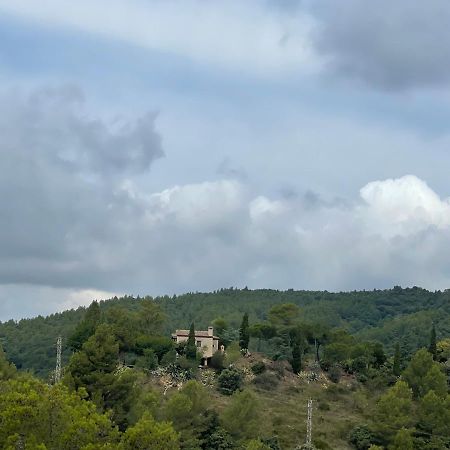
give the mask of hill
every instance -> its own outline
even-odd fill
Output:
[[[178,296],[153,298],[167,316],[163,331],[168,337],[174,328],[185,328],[194,321],[198,328],[205,328],[219,317],[225,319],[231,329],[238,329],[243,313],[249,313],[250,324],[266,320],[269,309],[276,304],[292,303],[300,307],[302,320],[335,328],[342,328],[358,338],[382,342],[388,354],[392,354],[395,344],[399,342],[404,355],[408,356],[419,348],[427,345],[432,324],[436,327],[438,336],[450,335],[450,291],[440,291],[432,292],[416,287],[403,289],[399,287],[386,290],[360,291],[334,293],[323,291],[300,291],[256,290],[229,288],[209,293],[189,293]],[[86,309],[81,308],[47,316],[0,323],[0,342],[9,358],[19,369],[28,370],[46,379],[54,366],[56,338],[61,335],[65,343],[78,323],[83,319]],[[137,311],[145,298],[126,297],[100,301],[99,306],[103,313],[115,308],[121,308],[127,311]],[[63,358],[66,363],[71,353],[68,347],[64,345]]]

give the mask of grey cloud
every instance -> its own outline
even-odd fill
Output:
[[[17,91],[2,94],[0,110],[0,195],[1,199],[0,220],[0,249],[0,282],[5,283],[31,283],[52,286],[95,286],[102,277],[109,277],[114,260],[109,247],[127,238],[123,232],[124,223],[132,221],[135,211],[119,196],[121,183],[131,175],[148,171],[153,161],[163,155],[160,138],[155,129],[153,114],[111,125],[101,118],[93,118],[87,114],[82,93],[73,87],[46,88],[27,95]]]
[[[426,2],[419,0],[383,0],[376,2],[357,0],[320,0],[308,3],[310,11],[318,21],[319,27],[314,37],[315,48],[328,59],[328,68],[342,75],[355,78],[376,87],[392,90],[448,84],[450,80],[450,3],[446,0],[433,0]]]

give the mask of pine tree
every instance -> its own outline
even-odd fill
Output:
[[[433,360],[437,361],[437,349],[436,334],[436,330],[434,324],[433,324],[430,336],[430,343],[428,351],[432,354],[433,358]]]
[[[242,320],[241,326],[239,330],[239,343],[240,349],[248,349],[250,336],[249,330],[249,326],[248,313],[245,313]]]
[[[185,354],[187,358],[188,359],[195,360],[197,356],[197,351],[195,339],[195,330],[194,323],[191,323],[189,334],[185,350]]]
[[[395,348],[394,358],[393,367],[393,374],[398,377],[401,373],[401,361],[400,346],[398,342],[397,341]]]

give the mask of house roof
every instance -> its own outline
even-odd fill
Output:
[[[219,340],[219,337],[209,335],[208,331],[205,331],[195,330],[195,337],[208,338],[212,338],[215,340]],[[188,337],[189,335],[189,330],[176,330],[176,331],[172,336],[174,337],[179,336]]]

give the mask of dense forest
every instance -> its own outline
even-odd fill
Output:
[[[0,327],[2,347],[0,351],[0,449],[110,449],[273,450],[302,448],[375,450],[450,449],[450,293],[396,287],[390,290],[341,293],[235,289],[225,289],[212,293],[192,293],[175,297],[149,298],[119,298],[93,303],[88,307],[49,316],[3,323]],[[207,368],[199,367],[202,355],[196,344],[195,330],[204,329],[211,324],[225,351],[216,351]],[[64,347],[63,372],[60,380],[54,372],[56,337],[63,336]],[[306,444],[306,406],[309,399],[313,401],[313,429],[312,448]],[[169,337],[174,328],[190,328],[187,342],[177,344]]]
[[[100,310],[106,314],[112,310],[138,311],[142,301],[151,299],[160,306],[166,317],[162,332],[167,336],[177,328],[186,328],[194,321],[199,328],[204,329],[216,319],[222,317],[227,321],[231,333],[236,332],[243,314],[248,313],[251,322],[265,321],[270,307],[282,303],[292,303],[300,307],[302,320],[316,323],[333,328],[342,328],[359,338],[381,342],[389,355],[393,354],[395,345],[399,343],[403,354],[408,357],[416,350],[427,345],[430,327],[434,324],[439,335],[450,335],[450,292],[431,292],[417,287],[404,289],[396,287],[389,290],[359,291],[340,293],[301,291],[254,290],[229,288],[210,293],[191,293],[170,297],[144,298],[122,297],[99,302]],[[54,366],[56,338],[61,334],[64,343],[85,314],[85,307],[47,316],[0,323],[0,342],[11,361],[20,369],[28,370],[42,378],[47,378]],[[64,345],[64,361],[68,361],[72,350]]]

